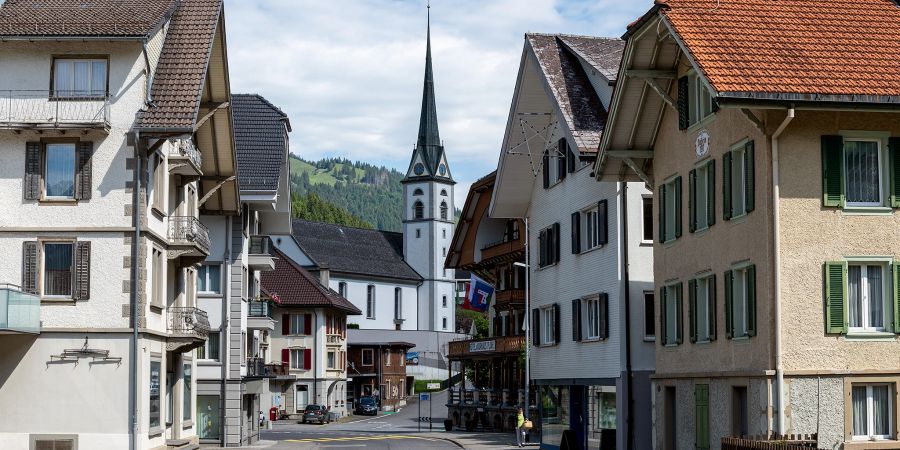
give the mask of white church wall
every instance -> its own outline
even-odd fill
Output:
[[[335,291],[340,292],[340,283],[346,283],[346,298],[362,311],[362,315],[348,316],[348,323],[359,324],[360,329],[371,329],[392,330],[396,329],[394,318],[395,289],[399,288],[401,292],[402,314],[403,321],[400,330],[416,330],[418,326],[417,307],[417,284],[411,284],[383,281],[378,281],[343,277],[338,274],[330,274],[329,287]],[[368,286],[373,286],[375,290],[375,303],[374,318],[369,318],[367,314]]]

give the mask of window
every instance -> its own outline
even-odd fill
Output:
[[[420,238],[421,236],[421,229],[416,228],[418,229],[415,230],[416,234],[415,232],[416,236],[416,238]]]
[[[598,296],[573,301],[574,313],[573,327],[575,331],[575,340],[596,340],[608,338],[608,327],[609,323],[608,312],[608,295],[604,293]]]
[[[665,346],[680,345],[682,342],[682,283],[680,282],[660,288],[661,304],[661,345]]]
[[[642,210],[643,214],[642,221],[642,242],[653,242],[653,220],[652,216],[653,212],[652,205],[652,197],[642,197]]]
[[[414,196],[419,196],[423,195],[423,193],[422,189],[418,188],[416,188],[413,193]]]
[[[643,294],[644,320],[644,340],[650,341],[655,340],[655,332],[656,334],[655,325],[655,294],[651,291],[645,291]]]
[[[565,178],[568,171],[574,171],[568,169],[568,165],[567,161],[571,154],[566,139],[562,138],[557,143],[556,147],[546,149],[543,154],[542,164],[543,186],[545,189],[557,183]]]
[[[362,349],[361,354],[361,364],[364,366],[373,366],[374,349]]]
[[[385,350],[384,353],[384,365],[387,366],[391,366],[391,351],[389,350]]]
[[[893,396],[891,386],[887,384],[852,384],[852,428],[853,440],[890,439],[892,435]]]
[[[423,219],[424,217],[424,204],[420,201],[417,200],[414,204],[414,219]]]
[[[151,190],[152,196],[152,207],[160,213],[164,213],[165,209],[164,204],[165,192],[165,181],[167,177],[167,172],[164,167],[164,157],[157,153],[154,156],[152,166]]]
[[[51,143],[46,145],[44,160],[44,198],[49,199],[71,199],[75,198],[76,161],[76,145],[73,143]]]
[[[690,232],[700,231],[706,229],[715,223],[715,197],[714,193],[715,183],[715,160],[710,159],[698,167],[690,171],[689,180],[689,207],[690,215],[689,219],[690,223],[689,228]]]
[[[725,302],[726,312],[726,335],[730,338],[750,337],[756,334],[755,287],[755,266],[751,265],[734,269],[726,272],[726,284],[725,288],[726,298]]]
[[[539,267],[545,267],[559,262],[559,223],[555,223],[539,232],[538,238],[539,254]]]
[[[442,248],[442,256],[446,257],[447,255],[446,247]]]
[[[244,299],[248,298],[249,286],[249,274],[247,266],[242,266],[242,277],[241,282],[242,280],[241,294]]]
[[[345,282],[339,282],[338,285],[338,291],[341,297],[347,298],[347,283]]]
[[[556,318],[558,309],[557,309],[555,305],[548,307],[540,308],[541,320],[542,338],[541,345],[554,345],[556,341],[557,322]]]
[[[398,354],[399,361],[399,365],[401,366],[405,366],[406,355],[405,352],[406,351],[400,350]],[[402,387],[401,390],[402,392]]]
[[[394,320],[403,320],[402,307],[402,289],[397,286],[394,290]]]
[[[150,360],[150,366],[149,389],[149,426],[151,430],[161,428],[161,403],[160,399],[161,377],[161,361],[157,360]]]
[[[823,205],[827,207],[872,207],[889,206],[895,208],[900,207],[900,179],[899,166],[893,163],[893,158],[888,151],[893,152],[900,147],[900,137],[890,137],[888,133],[872,132],[846,132],[844,136],[821,136],[822,166]]]
[[[445,240],[447,236],[446,230],[447,231],[446,229],[442,229],[442,236]]]
[[[442,297],[442,307],[446,308],[448,306],[447,297],[448,296],[444,295]]]
[[[44,274],[43,281],[43,297],[58,297],[71,298],[73,295],[73,272],[74,260],[73,243],[51,242],[47,242],[43,244],[43,270]]]
[[[192,363],[186,361],[183,365],[183,379],[184,387],[182,391],[183,401],[183,421],[190,421],[192,417]]]
[[[753,210],[755,201],[754,185],[755,181],[754,168],[754,141],[749,141],[735,146],[728,152],[723,155],[723,211],[724,219],[728,220],[745,215]]]
[[[862,265],[850,264],[847,269],[847,286],[849,322],[850,331],[885,331],[889,316],[890,305],[885,303],[886,297],[883,293],[887,290],[885,286],[886,277],[884,275],[885,271],[883,265]]]
[[[678,96],[679,128],[685,129],[701,121],[715,112],[716,108],[710,93],[701,79],[694,71],[678,79]]]
[[[207,359],[217,361],[219,360],[220,348],[220,335],[221,331],[213,330],[209,332],[207,340],[204,345],[197,348],[197,359]]]
[[[248,353],[247,336],[246,330],[241,332],[240,349],[240,354],[244,355],[244,358],[241,359],[241,364],[242,366],[246,365],[246,357]]]
[[[443,317],[442,320],[442,328],[443,330],[447,330],[448,328],[448,319],[445,317]]]
[[[105,97],[107,88],[107,59],[55,59],[54,64],[53,84],[54,96],[66,98],[77,97]]]
[[[446,197],[448,195],[446,190],[444,189],[443,188],[440,192],[440,195]]]
[[[848,206],[882,206],[882,168],[880,144],[880,140],[844,139],[845,201]]]
[[[327,354],[326,368],[331,370],[335,369],[336,365],[336,352],[334,351],[328,351]]]
[[[660,209],[659,213],[660,217],[659,224],[659,238],[662,243],[673,241],[681,236],[681,191],[682,181],[680,175],[663,184],[659,187]]]
[[[304,356],[305,358],[305,349],[290,349],[290,369],[305,369]]]
[[[367,319],[375,319],[375,311],[376,303],[375,290],[375,286],[369,285],[367,288],[367,300],[366,315]]]
[[[716,324],[715,275],[710,275],[689,281],[689,309],[691,342],[707,342],[716,340]]]
[[[289,327],[287,331],[289,335],[305,335],[310,334],[312,330],[307,328],[307,322],[310,322],[310,329],[311,327],[311,316],[308,314],[288,314],[289,320],[288,318]]]
[[[440,216],[442,220],[447,220],[448,218],[448,207],[446,202],[442,201],[441,205],[440,206]]]
[[[197,277],[198,281],[198,292],[212,294],[221,294],[221,265],[215,264],[205,264],[200,266]]]
[[[220,397],[217,395],[197,395],[198,426],[198,437],[201,439],[220,439],[221,423],[222,416],[221,411]]]
[[[607,204],[607,200],[601,200],[596,206],[583,211],[572,214],[572,253],[576,254],[581,252],[590,250],[606,244],[608,240],[608,225]]]

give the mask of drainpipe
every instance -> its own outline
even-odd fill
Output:
[[[795,116],[795,111],[792,107],[787,110],[787,115],[780,125],[771,137],[772,145],[773,214],[774,278],[775,322],[775,347],[776,369],[776,384],[778,412],[777,430],[779,434],[786,434],[784,407],[784,382],[781,344],[781,269],[780,246],[780,213],[779,200],[780,196],[779,173],[779,137]]]
[[[316,397],[316,403],[321,405],[318,400],[319,396],[319,391],[318,362],[318,352],[319,348],[318,343],[318,313],[315,309],[313,312],[313,329],[315,330],[313,334],[314,341],[313,352],[313,372],[314,376],[313,381],[313,386],[314,394]]]
[[[626,374],[627,411],[626,418],[626,449],[633,449],[634,428],[633,393],[632,380],[633,382],[631,351],[631,342],[630,299],[631,289],[629,273],[629,255],[628,250],[629,242],[628,238],[627,193],[627,182],[620,182],[622,202],[621,213],[622,240],[620,246],[622,249],[622,262],[623,280],[625,295],[624,321],[625,329],[625,352]]]
[[[134,131],[134,140],[135,171],[133,197],[133,213],[135,232],[132,244],[132,261],[130,314],[132,325],[131,350],[129,394],[131,406],[131,450],[138,450],[138,408],[137,397],[138,367],[137,362],[138,356],[138,332],[139,322],[137,316],[137,292],[139,276],[139,270],[141,263],[139,250],[141,229],[141,198],[140,194],[141,184],[141,165],[140,132]]]

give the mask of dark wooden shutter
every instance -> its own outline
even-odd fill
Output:
[[[666,185],[662,184],[659,188],[658,202],[658,214],[659,218],[658,223],[658,241],[661,243],[665,242],[666,226]]]
[[[717,336],[717,300],[716,277],[713,273],[708,279],[708,305],[709,341],[715,341]]]
[[[689,172],[689,198],[688,196],[689,233],[695,233],[697,226],[697,212],[696,210],[697,200],[696,177],[697,173],[696,169],[691,169]]]
[[[697,340],[697,322],[696,318],[697,310],[697,297],[696,293],[697,289],[697,284],[696,280],[692,279],[688,282],[689,299],[688,303],[689,313],[689,338],[691,343],[695,343]]]
[[[87,141],[81,141],[78,146],[76,166],[75,195],[75,199],[90,199],[92,195],[92,166],[93,142]]]
[[[731,186],[732,178],[731,174],[732,170],[732,152],[726,152],[723,156],[723,176],[722,174],[723,182],[722,188],[723,196],[723,217],[726,221],[731,219],[733,215],[732,210],[732,190]]]
[[[608,242],[608,213],[607,200],[603,199],[598,202],[597,219],[597,241],[599,245],[606,245]]]
[[[304,332],[303,334],[307,335],[311,335],[313,334],[312,323],[312,314],[304,314]]]
[[[680,176],[674,179],[675,211],[675,239],[681,237],[682,233],[682,180]]]
[[[312,353],[311,349],[308,348],[303,350],[304,365],[304,369],[309,370],[312,368]]]
[[[659,296],[660,300],[659,304],[660,306],[660,328],[660,337],[659,341],[662,346],[666,346],[667,333],[666,320],[667,312],[667,308],[666,287],[661,287]]]
[[[890,178],[890,193],[891,207],[896,208],[900,207],[900,137],[890,137],[889,142]]]
[[[823,206],[830,207],[842,207],[844,204],[844,184],[843,161],[843,138],[840,136],[832,136],[826,135],[821,137],[823,202]]]
[[[282,349],[281,352],[282,365],[286,367],[290,367],[290,349]],[[288,316],[286,313],[284,316]]]
[[[91,243],[88,241],[79,241],[74,243],[75,258],[74,263],[74,277],[73,300],[85,300],[90,298],[90,277],[91,255]]]
[[[39,200],[41,196],[42,162],[42,146],[40,142],[26,142],[26,152],[25,165],[23,193],[26,200]]]
[[[744,161],[745,195],[745,207],[747,214],[755,209],[755,158],[754,141],[751,140],[745,144]]]
[[[540,311],[537,307],[532,310],[532,344],[536,347],[540,345]]]
[[[567,158],[568,172],[573,173],[577,168],[577,163],[579,158],[578,158],[573,150],[566,144]]]
[[[547,150],[545,150],[542,157],[542,168],[543,186],[544,190],[548,188],[550,184],[549,171],[549,154]]]
[[[541,267],[545,266],[545,254],[546,256],[545,247],[545,230],[540,230],[538,237],[538,266]]]
[[[553,236],[551,240],[553,244],[553,263],[558,263],[560,260],[560,225],[558,222],[553,224],[552,231],[552,236]]]
[[[715,224],[716,219],[715,208],[715,160],[713,159],[708,163],[707,170],[707,226],[711,226]]]
[[[844,261],[826,262],[824,266],[825,302],[826,317],[825,324],[825,330],[827,334],[845,334],[847,330],[846,287],[847,271],[847,263]]]
[[[558,303],[555,303],[552,308],[553,308],[554,322],[555,326],[554,327],[554,343],[561,343],[561,330],[560,311],[560,307]]]
[[[679,115],[679,129],[684,130],[688,128],[690,119],[689,114],[689,80],[687,76],[684,76],[678,79],[678,84],[677,91],[678,96],[677,101],[677,108]]]
[[[600,339],[607,339],[609,336],[609,308],[608,293],[601,293],[599,297],[599,323]]]
[[[562,180],[566,178],[567,172],[567,163],[568,157],[567,144],[565,139],[561,139],[558,144],[557,167],[557,179]]]
[[[572,254],[580,254],[580,242],[581,238],[580,229],[580,212],[575,211],[571,215],[571,250]]]
[[[23,246],[22,273],[22,288],[25,292],[38,295],[38,241],[24,241]]]
[[[756,276],[755,265],[752,265],[747,268],[747,305],[748,313],[747,311],[748,336],[755,336],[757,333],[756,297]]]
[[[676,317],[675,325],[676,327],[676,345],[679,345],[683,343],[683,294],[682,290],[683,283],[680,282],[675,285]]]
[[[282,314],[282,335],[285,336],[290,335],[290,329],[291,315],[289,314]]]
[[[733,284],[733,271],[729,270],[724,273],[724,278],[725,284],[724,288],[725,326],[725,332],[726,338],[731,339],[734,333],[733,324],[732,306],[733,296],[732,288]]]
[[[571,301],[572,307],[572,337],[573,341],[580,341],[582,338],[581,322],[582,324],[581,315],[581,299],[575,299]]]

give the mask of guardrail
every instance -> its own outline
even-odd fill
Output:
[[[329,334],[327,335],[326,336],[326,340],[327,344],[338,344],[342,343],[344,337],[338,334]]]
[[[199,338],[206,339],[209,333],[210,327],[207,312],[201,309],[194,307],[169,307],[167,310],[167,331],[174,334],[185,335],[192,335]]]
[[[248,317],[269,318],[273,318],[273,307],[270,302],[266,301],[251,301],[249,305]]]
[[[169,219],[169,240],[171,245],[194,245],[200,248],[205,254],[209,254],[209,248],[210,244],[208,228],[197,218],[192,216],[171,216]]]
[[[267,365],[262,357],[248,357],[246,361],[246,377],[272,377],[276,376],[272,367],[272,365]]]
[[[71,91],[29,90],[2,90],[0,94],[0,127],[7,128],[55,127],[60,128],[93,128],[109,126],[109,99],[106,95],[94,96],[87,92]]]
[[[36,295],[22,291],[20,287],[12,284],[0,284],[0,330],[12,332],[35,334],[39,334],[41,329],[40,314],[40,298]]]
[[[250,236],[249,247],[249,254],[254,255],[271,255],[273,246],[271,239],[268,235],[256,235]]]

